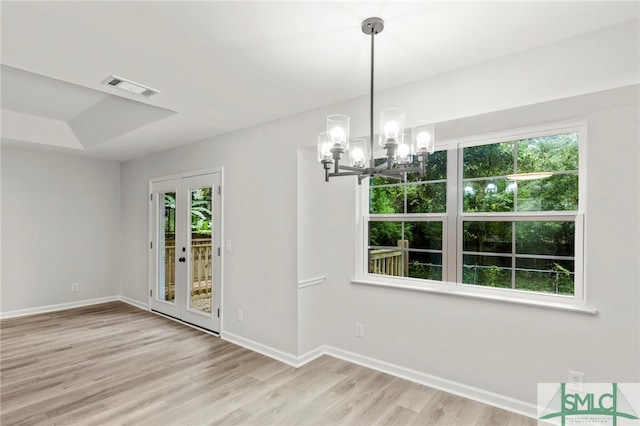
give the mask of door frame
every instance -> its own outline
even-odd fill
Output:
[[[224,268],[224,251],[222,248],[224,240],[224,192],[222,189],[224,186],[224,167],[219,167],[199,170],[150,178],[148,182],[147,199],[149,203],[148,208],[148,236],[147,246],[148,250],[147,271],[147,279],[148,283],[147,294],[147,305],[149,311],[165,316],[165,314],[152,310],[152,302],[153,298],[152,293],[156,286],[154,269],[156,262],[154,254],[155,250],[152,245],[156,231],[155,226],[153,201],[151,196],[153,192],[153,185],[165,181],[194,177],[211,174],[218,173],[220,178],[220,184],[221,192],[219,197],[220,213],[219,224],[220,222],[220,235],[219,242],[220,260],[219,264],[220,274],[220,306],[219,331],[208,330],[182,321],[178,318],[173,318],[186,325],[191,326],[203,331],[217,335],[222,334],[224,319]]]

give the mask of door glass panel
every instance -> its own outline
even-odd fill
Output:
[[[209,314],[212,310],[212,257],[212,235],[213,221],[212,212],[213,208],[212,201],[212,187],[205,187],[190,190],[191,230],[191,252],[190,256],[191,276],[189,307],[194,310]]]
[[[160,203],[158,226],[158,264],[157,299],[172,302],[175,300],[175,246],[176,192],[159,193],[159,205]]]

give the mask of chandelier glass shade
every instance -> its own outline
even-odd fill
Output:
[[[403,179],[407,173],[414,172],[424,176],[426,161],[435,148],[434,125],[429,123],[411,128],[405,128],[405,111],[398,108],[386,108],[381,111],[378,135],[378,144],[385,151],[385,155],[379,157],[387,160],[376,166],[374,147],[374,44],[375,36],[383,30],[384,22],[379,18],[373,17],[365,20],[361,26],[363,33],[371,36],[370,111],[370,131],[369,138],[359,138],[349,139],[350,118],[345,115],[331,115],[327,117],[326,131],[319,133],[317,137],[317,145],[318,161],[324,166],[326,182],[332,177],[347,176],[357,176],[360,184],[365,177],[382,176]],[[341,164],[344,156],[349,164]]]

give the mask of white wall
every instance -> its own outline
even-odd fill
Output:
[[[318,171],[317,154],[315,149],[299,149],[297,161],[297,181],[305,184],[297,184],[297,270],[298,288],[297,309],[298,341],[297,354],[302,355],[311,351],[324,344],[326,337],[324,333],[324,329],[326,310],[329,306],[325,297],[325,274],[329,266],[327,262],[327,252],[318,248],[328,248],[326,245],[329,207],[326,202],[330,188],[324,181]]]
[[[633,104],[616,107],[604,105],[587,113],[588,139],[586,235],[588,239],[586,261],[588,304],[598,309],[598,315],[593,315],[452,296],[350,284],[355,258],[349,251],[335,252],[329,260],[328,298],[333,309],[326,319],[328,345],[431,375],[535,404],[537,382],[566,382],[568,369],[584,372],[587,382],[637,382],[640,378],[640,278],[637,265],[640,254],[638,214],[640,203],[637,191],[627,191],[640,183],[638,168],[639,144],[638,103]],[[337,248],[351,241],[356,222],[352,215],[353,207],[343,203],[343,207],[332,211],[336,220],[344,223],[329,233],[328,238]],[[537,107],[519,109],[521,119],[512,121],[516,128],[527,121],[536,122],[541,117],[534,113]],[[499,118],[513,114],[492,113],[486,120],[503,126],[510,123]],[[365,325],[365,339],[353,336],[356,321]],[[547,105],[546,111],[559,110],[560,116],[572,112],[561,106]],[[573,115],[582,116],[585,108],[578,108]],[[559,102],[565,107],[573,103],[569,100]],[[463,119],[456,122],[458,127],[466,126]],[[348,195],[355,197],[353,189]]]
[[[25,150],[2,146],[2,283],[0,312],[6,313],[52,305],[58,305],[106,297],[116,297],[120,292],[120,166],[117,162],[90,159],[62,154]],[[71,283],[79,283],[79,292],[71,292]]]
[[[148,236],[148,182],[150,178],[216,167],[223,166],[224,240],[231,240],[232,252],[223,252],[224,296],[222,309],[224,331],[249,339],[290,354],[297,353],[296,294],[297,285],[296,264],[296,141],[299,130],[298,126],[284,127],[276,122],[222,136],[215,141],[193,144],[122,164],[123,239],[123,296],[147,303],[148,285],[147,274]],[[243,310],[244,322],[237,322],[235,313],[238,308]]]
[[[568,369],[583,371],[588,382],[636,382],[640,380],[640,280],[637,262],[640,257],[639,232],[639,175],[638,85],[639,77],[638,21],[488,62],[382,93],[376,106],[406,105],[414,121],[427,116],[436,118],[438,137],[452,137],[535,125],[541,123],[586,117],[588,121],[587,245],[586,262],[588,302],[599,310],[598,316],[457,297],[351,284],[355,260],[354,252],[356,183],[348,186],[333,180],[325,202],[330,207],[326,236],[327,246],[309,250],[306,256],[313,257],[324,250],[328,253],[325,291],[324,335],[328,346],[461,385],[457,389],[480,389],[488,399],[492,393],[508,398],[527,404],[535,404],[537,382],[566,382]],[[350,114],[357,133],[366,134],[366,107],[357,100],[332,107],[333,112]],[[354,334],[356,321],[365,325],[365,338],[359,340]]]
[[[566,380],[566,369],[584,371],[588,381],[640,381],[639,302],[638,190],[638,89],[605,90],[639,83],[639,27],[636,21],[483,63],[379,93],[375,107],[401,106],[409,110],[408,125],[425,118],[437,122],[452,135],[509,128],[584,115],[589,119],[587,233],[587,279],[589,303],[599,308],[596,316],[531,307],[351,284],[355,266],[356,180],[343,179],[324,184],[322,167],[314,161],[313,145],[328,113],[350,114],[354,136],[368,133],[368,97],[363,97],[124,163],[117,163],[2,147],[2,312],[118,295],[146,305],[148,299],[148,182],[151,177],[224,166],[224,239],[232,241],[233,251],[224,253],[223,331],[295,357],[324,345],[534,404],[536,382]],[[298,289],[298,283],[322,275],[327,279],[319,285]],[[354,338],[354,322],[365,323],[365,339]],[[235,321],[235,309],[244,310],[244,323]],[[70,283],[79,281],[81,292],[70,293]],[[606,91],[586,98],[577,95]]]
[[[444,123],[455,134],[459,120],[467,117],[461,132],[514,127],[587,114],[589,119],[588,248],[587,270],[590,300],[601,312],[593,316],[508,304],[353,285],[349,282],[354,273],[356,181],[332,181],[322,190],[317,185],[323,178],[322,169],[309,152],[328,112],[351,115],[353,135],[367,134],[368,99],[363,97],[122,164],[123,295],[145,304],[147,300],[148,205],[147,188],[149,178],[224,165],[224,238],[232,241],[233,251],[224,255],[223,331],[295,357],[323,344],[534,404],[537,381],[564,381],[569,368],[585,372],[587,381],[639,381],[638,300],[638,243],[638,205],[637,193],[613,193],[623,179],[631,188],[638,183],[637,87],[596,96],[581,110],[582,98],[567,99],[563,104],[545,102],[639,83],[637,21],[486,62],[383,92],[377,97],[376,108],[401,105],[409,111],[409,125],[422,118]],[[319,275],[328,277],[323,284],[298,290],[298,282]],[[355,321],[365,323],[365,339],[357,339],[353,336]],[[244,310],[244,323],[235,321],[235,309]],[[481,115],[495,110],[501,113],[484,121]],[[529,110],[513,110],[530,104]]]

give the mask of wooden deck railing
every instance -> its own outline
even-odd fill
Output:
[[[193,240],[191,248],[191,295],[207,294],[211,293],[212,279],[212,248],[210,240]],[[176,253],[175,246],[165,246],[165,300],[172,300],[175,296],[175,267]]]
[[[407,255],[403,256],[403,250],[408,248],[408,240],[397,240],[398,249],[375,249],[369,251],[369,272],[375,274],[398,276],[409,276],[409,264]]]
[[[175,252],[175,246],[165,246],[165,276],[164,274],[165,281],[164,286],[165,300],[173,300],[175,297],[175,259],[176,261]]]
[[[195,240],[192,245],[191,256],[191,280],[192,284],[191,291],[191,295],[206,294],[211,294],[212,278],[212,246],[210,240],[204,240],[209,243],[198,243]]]

